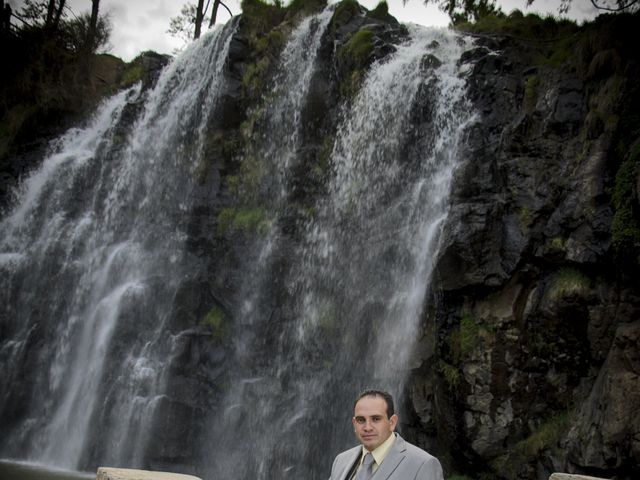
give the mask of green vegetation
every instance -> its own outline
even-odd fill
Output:
[[[474,22],[465,21],[456,23],[455,27],[460,30],[476,33],[507,35],[521,38],[534,39],[569,36],[575,34],[579,29],[575,22],[564,19],[559,19],[549,16],[543,18],[536,14],[531,13],[523,16],[522,12],[516,10],[508,16],[501,12],[494,13],[483,16]]]
[[[261,29],[264,31],[268,30],[275,25],[279,24],[284,18],[284,11],[281,2],[273,3],[268,3],[262,0],[242,0],[241,5],[242,12],[245,18],[251,21],[252,25],[256,27],[261,26],[266,28]]]
[[[142,79],[145,73],[145,69],[139,64],[132,62],[125,70],[122,75],[120,83],[120,87],[126,88],[134,84]]]
[[[553,276],[552,287],[555,295],[562,296],[575,293],[579,293],[590,287],[590,280],[585,274],[574,268],[567,267],[561,269]]]
[[[525,110],[530,111],[534,109],[538,96],[538,92],[537,92],[540,81],[539,77],[535,75],[527,77],[525,84],[524,99],[524,106]]]
[[[340,62],[344,67],[346,75],[340,86],[340,90],[343,95],[348,97],[353,95],[357,90],[359,85],[363,79],[365,70],[369,62],[370,57],[374,47],[373,40],[375,33],[370,29],[365,27],[354,33],[351,37],[338,51],[338,58]]]
[[[223,208],[218,217],[218,233],[222,235],[230,229],[247,232],[253,231],[264,235],[269,229],[271,225],[270,221],[266,216],[264,209],[259,207],[249,208],[230,208]]]
[[[106,17],[80,14],[71,19],[63,8],[54,15],[46,14],[52,4],[39,0],[25,3],[19,10],[14,12],[22,21],[13,20],[11,34],[3,32],[3,81],[0,88],[0,167],[2,171],[13,170],[17,174],[21,173],[16,165],[9,165],[9,158],[23,147],[40,141],[45,134],[51,135],[52,130],[63,129],[66,123],[81,118],[91,111],[104,95],[111,93],[118,85],[100,77],[101,82],[96,82],[97,70],[107,62],[95,52],[109,41],[110,26]]]
[[[524,465],[526,461],[521,453],[517,452],[511,452],[501,455],[490,461],[490,466],[493,471],[500,473],[501,477],[511,479],[517,477],[519,466]]]
[[[478,344],[480,340],[480,327],[467,313],[461,318],[459,330],[459,345],[461,358],[466,358],[471,354]]]
[[[342,46],[338,53],[339,57],[344,60],[348,58],[352,60],[357,68],[361,68],[365,66],[368,59],[373,49],[373,42],[374,32],[368,28],[362,28],[354,34],[352,36],[346,44]]]
[[[500,12],[493,13],[479,17],[475,22],[464,21],[455,23],[455,28],[462,31],[479,34],[511,36],[524,40],[546,40],[545,44],[538,43],[538,56],[533,60],[535,64],[546,65],[557,68],[573,57],[579,37],[580,29],[574,21],[547,16],[543,18],[535,14],[524,15],[517,10],[508,16]]]
[[[245,96],[250,96],[257,95],[262,91],[264,79],[267,71],[271,65],[271,61],[268,57],[264,57],[253,64],[249,64],[242,78],[243,91]]]
[[[229,190],[239,202],[246,205],[250,204],[254,204],[259,201],[258,194],[262,179],[264,175],[263,166],[258,157],[247,152],[243,158],[238,175],[230,175],[226,178],[225,183]]]
[[[548,65],[555,68],[559,68],[570,60],[574,55],[578,37],[573,35],[570,35],[563,37],[554,42],[553,47],[547,50],[547,54],[537,59],[539,64],[544,65]]]
[[[330,28],[334,29],[343,25],[349,21],[352,17],[360,12],[361,7],[356,0],[344,0],[338,4],[335,10],[330,24]]]
[[[203,324],[210,329],[214,339],[219,341],[224,339],[228,335],[227,328],[228,321],[225,313],[221,308],[216,306],[208,312],[202,321]]]
[[[290,15],[304,14],[308,14],[313,12],[322,10],[327,4],[327,0],[291,0],[291,1],[286,8],[287,13]]]
[[[542,451],[557,447],[558,443],[566,433],[570,426],[570,418],[567,412],[562,412],[550,418],[545,422],[534,432],[527,438],[523,440],[516,445],[516,450],[529,458],[536,458]]]
[[[615,179],[615,183],[612,200],[615,211],[612,224],[612,241],[614,249],[619,256],[632,258],[640,264],[640,222],[638,213],[634,209],[638,202],[638,193],[636,189],[637,180],[640,173],[640,143],[638,143],[618,169]]]
[[[273,52],[280,51],[285,43],[285,36],[280,30],[274,29],[268,34],[259,38],[255,44],[255,49],[256,53],[261,54],[272,54]]]
[[[274,0],[272,3],[261,0],[242,0],[241,7],[244,17],[250,20],[254,27],[260,26],[267,27],[262,29],[263,32],[282,22],[285,18],[300,14],[309,14],[323,9],[327,4],[327,0],[293,0],[285,7],[282,1],[278,0]]]
[[[438,368],[450,390],[456,392],[462,383],[463,379],[462,368],[465,362],[470,359],[474,352],[493,341],[495,335],[492,327],[476,322],[468,312],[462,314],[458,327],[452,330],[449,336],[448,346],[449,352],[449,361],[440,360]]]
[[[531,211],[528,206],[524,206],[520,209],[519,213],[520,223],[522,230],[526,230],[530,227],[533,222],[532,214]]]
[[[486,327],[478,324],[470,315],[465,313],[462,317],[458,329],[453,331],[451,335],[451,350],[453,361],[457,364],[461,363],[465,360],[470,357],[474,350],[492,338],[492,332]]]
[[[555,250],[564,250],[565,248],[565,239],[563,238],[558,236],[551,239],[551,248]]]
[[[555,414],[542,423],[530,436],[516,444],[514,449],[504,454],[497,457],[490,461],[490,467],[495,472],[499,472],[501,478],[519,478],[523,468],[528,464],[540,457],[545,451],[552,450],[556,456],[559,451],[559,443],[567,433],[571,425],[571,418],[568,412],[560,412]],[[495,478],[495,475],[489,475],[488,478]],[[484,477],[483,473],[480,478]]]
[[[389,13],[388,5],[386,1],[382,0],[378,4],[374,9],[368,12],[367,16],[371,18],[377,19],[383,21],[388,21],[393,18]]]
[[[446,383],[450,390],[455,392],[458,388],[461,383],[462,379],[462,374],[459,368],[448,363],[443,360],[439,360],[438,367],[445,380]]]

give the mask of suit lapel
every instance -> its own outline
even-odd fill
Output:
[[[356,461],[358,461],[362,451],[362,447],[357,447],[353,449],[353,453],[348,456],[346,461],[341,472],[339,473],[338,480],[348,480],[348,476],[352,469]]]
[[[405,457],[406,447],[405,442],[400,435],[396,435],[396,438],[389,452],[378,469],[373,475],[372,480],[387,480],[403,460]]]

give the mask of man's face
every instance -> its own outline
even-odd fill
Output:
[[[387,405],[383,397],[377,396],[365,396],[356,403],[352,421],[357,437],[365,448],[370,451],[374,450],[384,442],[391,435],[395,428],[398,419],[395,414],[388,418],[386,409]]]

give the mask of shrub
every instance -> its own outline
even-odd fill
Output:
[[[634,206],[637,202],[636,182],[638,177],[640,165],[640,143],[631,152],[628,157],[621,165],[616,174],[612,200],[615,211],[612,223],[612,243],[616,253],[626,256],[637,257],[640,252],[640,223],[634,210]]]
[[[363,67],[373,49],[373,42],[374,32],[368,28],[362,28],[352,36],[349,40],[340,50],[339,54],[342,59],[350,58],[358,68]]]
[[[439,369],[445,380],[448,386],[451,391],[456,391],[458,388],[462,380],[462,374],[458,368],[442,360],[440,360],[438,365]]]

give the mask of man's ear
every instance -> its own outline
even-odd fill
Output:
[[[398,416],[395,414],[393,414],[390,418],[391,425],[391,429],[392,431],[395,430],[398,420]]]

